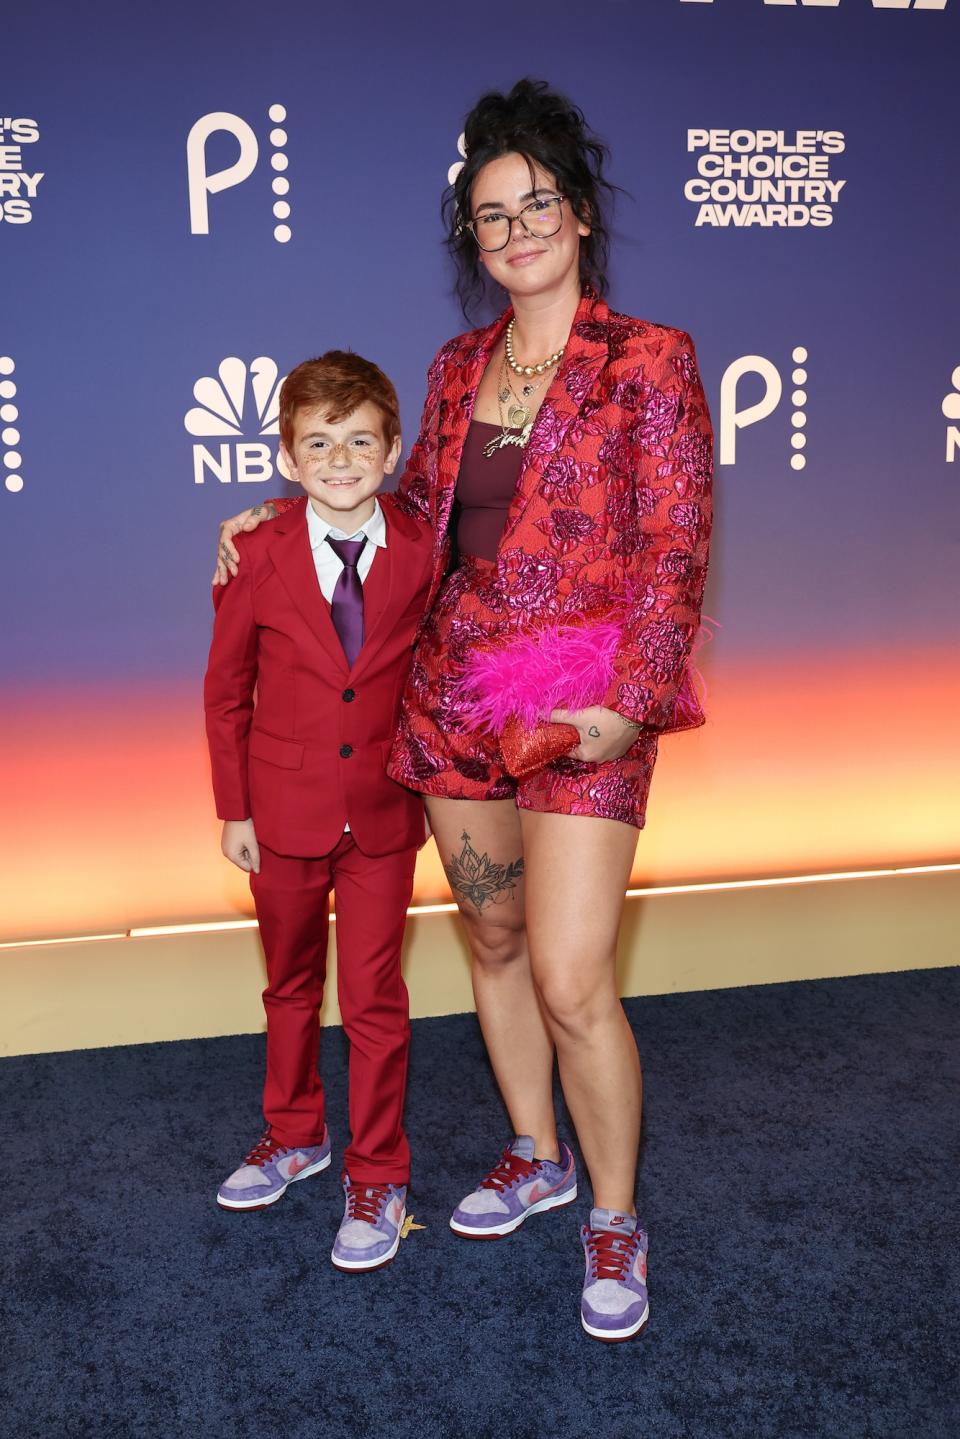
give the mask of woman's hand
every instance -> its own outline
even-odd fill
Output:
[[[236,534],[255,530],[263,520],[276,518],[276,511],[273,505],[268,502],[253,507],[232,518],[221,523],[219,530],[217,562],[216,570],[212,580],[213,585],[226,585],[231,577],[238,575],[239,553],[233,543],[233,538]]]
[[[642,727],[638,724],[625,719],[617,712],[597,706],[574,713],[563,709],[554,709],[550,716],[552,722],[569,724],[577,728],[581,736],[581,743],[569,753],[571,758],[597,763],[602,763],[622,757],[637,739]]]

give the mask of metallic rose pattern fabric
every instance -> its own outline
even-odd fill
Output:
[[[462,567],[449,578],[421,636],[404,699],[401,724],[388,768],[392,778],[427,793],[450,794],[449,781],[463,798],[506,797],[511,788],[485,738],[464,733],[457,680],[470,646],[566,617],[626,610],[611,683],[603,704],[646,727],[626,759],[584,774],[581,762],[560,758],[534,776],[546,788],[529,807],[598,814],[641,825],[659,733],[696,727],[705,719],[689,674],[689,656],[699,625],[712,519],[713,435],[691,338],[684,332],[615,313],[590,290],[581,298],[564,357],[534,424],[493,567]],[[449,551],[447,531],[465,441],[480,379],[510,311],[492,325],[448,341],[432,362],[420,433],[399,488],[403,498],[433,524],[435,535],[434,590],[440,590]]]
[[[494,564],[468,558],[445,582],[415,652],[388,772],[411,788],[433,796],[478,800],[515,798],[519,808],[543,812],[599,816],[642,827],[658,743],[658,734],[644,731],[622,759],[600,765],[561,757],[516,781],[505,770],[497,739],[469,722],[458,676],[475,641],[510,617]]]
[[[689,656],[699,625],[710,539],[713,435],[692,341],[686,332],[617,314],[589,289],[581,299],[564,356],[536,419],[498,549],[496,586],[505,606],[503,629],[509,630],[568,615],[602,611],[612,598],[627,599],[627,614],[606,706],[661,733],[702,725],[705,719],[689,677]],[[477,389],[488,359],[511,313],[508,309],[492,326],[457,337],[442,348],[431,364],[421,430],[400,485],[400,494],[433,524],[436,538],[434,589],[440,588],[448,552],[447,528]]]

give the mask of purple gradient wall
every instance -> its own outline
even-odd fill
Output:
[[[637,867],[649,878],[785,870],[791,866],[951,857],[957,684],[957,471],[960,461],[957,181],[945,162],[955,154],[957,7],[733,3],[562,4],[500,18],[443,6],[288,7],[280,20],[248,2],[138,11],[110,0],[91,14],[40,2],[21,17],[0,116],[0,403],[5,615],[0,651],[8,702],[0,777],[11,805],[0,846],[3,939],[234,912],[244,896],[222,873],[205,785],[199,690],[210,626],[209,585],[216,520],[277,491],[268,374],[335,345],[369,353],[397,380],[408,445],[414,437],[429,358],[464,323],[452,300],[437,208],[467,108],[482,90],[538,74],[573,96],[613,150],[612,177],[625,189],[617,213],[611,297],[617,307],[693,333],[718,433],[717,530],[706,610],[721,626],[704,662],[712,699],[708,730],[665,745]],[[723,187],[728,158],[796,175],[782,197],[738,173]],[[420,893],[442,890],[439,868],[424,861]],[[233,184],[203,182],[236,165]]]

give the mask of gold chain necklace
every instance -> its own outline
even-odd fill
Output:
[[[498,390],[498,403],[501,431],[483,446],[482,454],[490,459],[498,449],[511,445],[525,448],[529,440],[533,425],[529,405],[524,403],[516,394],[509,379],[505,355],[501,362],[500,384]],[[536,385],[528,384],[523,386],[523,398],[527,400],[547,381],[545,377]],[[504,406],[512,398],[515,402],[504,416]]]
[[[505,360],[501,359],[501,388],[498,395],[499,401],[506,403],[512,398],[515,402],[513,407],[508,410],[508,420],[511,425],[522,427],[531,417],[530,412],[531,408],[530,400],[546,383],[548,376],[544,375],[536,384],[528,382],[522,386],[522,396],[517,394],[507,370]]]
[[[517,362],[513,352],[513,332],[515,321],[514,317],[507,323],[505,338],[505,358],[513,372],[522,376],[529,377],[535,374],[543,374],[558,363],[563,356],[565,349],[565,344],[542,362],[532,365],[521,365]]]

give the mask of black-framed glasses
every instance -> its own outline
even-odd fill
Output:
[[[510,242],[514,222],[519,221],[526,234],[533,238],[546,238],[558,232],[562,223],[562,205],[566,197],[559,195],[550,197],[539,198],[522,208],[518,214],[512,216],[503,212],[491,211],[466,222],[466,226],[471,232],[480,249],[488,252],[502,250]]]

